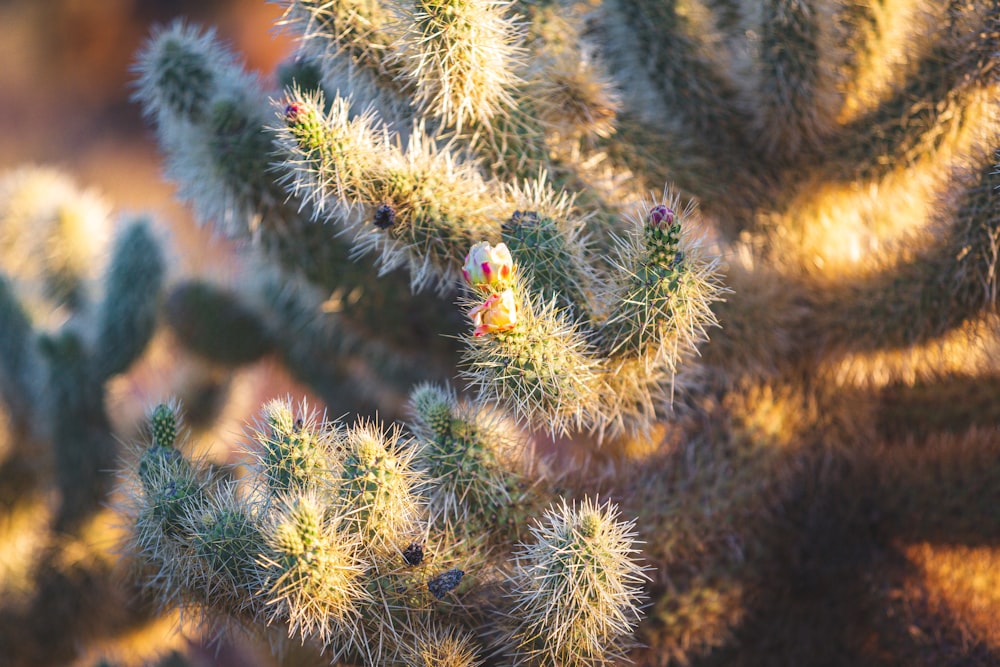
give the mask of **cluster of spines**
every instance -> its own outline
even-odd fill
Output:
[[[422,531],[422,500],[418,494],[420,478],[409,462],[414,450],[401,442],[399,432],[387,432],[371,422],[348,427],[328,422],[304,403],[296,410],[288,400],[268,403],[250,437],[255,441],[251,478],[242,483],[225,480],[180,453],[177,407],[171,404],[158,405],[150,414],[152,441],[136,463],[134,549],[160,570],[152,577],[166,604],[199,607],[212,616],[228,617],[241,623],[281,624],[292,636],[313,640],[336,656],[364,656],[373,663],[393,659],[409,639],[404,602],[426,604],[428,574],[399,555]]]
[[[335,657],[360,657],[369,664],[477,665],[481,652],[474,635],[488,630],[461,620],[461,596],[485,581],[483,574],[497,568],[490,551],[471,550],[462,544],[478,537],[461,525],[475,514],[493,512],[477,529],[490,534],[521,499],[510,492],[517,486],[511,458],[512,435],[487,414],[462,408],[450,390],[426,385],[415,389],[416,440],[409,443],[369,422],[347,427],[328,423],[303,403],[296,411],[288,400],[269,403],[252,436],[259,442],[250,478],[242,483],[222,479],[179,451],[185,440],[176,403],[160,404],[149,413],[150,443],[137,459],[132,514],[135,524],[132,549],[156,570],[149,582],[161,591],[165,604],[194,607],[243,624],[278,624],[295,637],[316,642]],[[584,658],[583,664],[596,664],[617,654],[638,615],[643,569],[635,562],[631,524],[616,521],[617,509],[586,500],[578,506],[564,503],[531,529],[532,542],[520,545],[509,586],[515,607],[530,612],[505,650],[518,665],[543,653],[555,659]],[[289,445],[288,434],[303,436],[298,445],[312,443],[328,465],[293,484],[285,475],[287,459],[261,450]],[[466,492],[451,480],[426,478],[456,464],[455,454],[462,454]],[[546,623],[545,616],[556,620],[552,644],[540,650],[529,624]],[[476,437],[446,452],[425,440],[436,437],[439,445],[456,444],[439,436],[465,428]],[[419,490],[428,489],[429,503],[451,503],[447,510],[430,510],[436,525],[425,526]],[[493,551],[510,553],[519,530],[493,540]],[[562,563],[565,552],[580,563]],[[581,649],[582,636],[597,639]],[[464,578],[467,567],[483,571]],[[281,475],[268,474],[267,467],[279,468]]]
[[[354,233],[357,254],[375,253],[383,272],[407,264],[414,288],[432,285],[448,292],[458,279],[457,264],[465,248],[477,239],[496,236],[495,221],[500,210],[499,192],[492,192],[473,164],[459,161],[416,127],[410,135],[405,150],[393,144],[388,134],[371,113],[355,114],[348,99],[334,98],[328,112],[321,96],[292,92],[281,110],[276,140],[282,152],[281,165],[288,189],[310,204],[323,220],[334,219]]]
[[[452,390],[424,383],[413,390],[410,397],[410,408],[413,417],[410,426],[416,437],[418,451],[414,461],[425,471],[428,481],[432,524],[442,527],[453,527],[457,532],[473,534],[486,531],[502,512],[517,499],[512,494],[522,480],[526,444],[515,426],[484,406],[460,403]]]
[[[717,275],[717,261],[705,255],[698,237],[694,205],[679,209],[679,196],[667,191],[661,199],[643,205],[627,236],[618,242],[618,256],[605,271],[598,271],[583,245],[570,250],[557,240],[557,225],[530,213],[518,213],[506,227],[512,278],[499,285],[469,281],[471,295],[466,301],[477,327],[463,358],[463,373],[486,400],[500,400],[518,419],[546,426],[552,433],[585,428],[604,436],[645,429],[670,402],[669,393],[679,362],[707,338],[706,330],[717,322],[711,306],[725,293]],[[538,284],[538,276],[558,273],[550,285]],[[479,262],[479,244],[468,255]],[[562,287],[564,292],[557,294],[548,291]]]
[[[519,51],[516,45],[518,38],[514,23],[505,14],[511,3],[495,0],[417,0],[412,3],[400,3],[396,6],[403,29],[400,45],[394,56],[398,61],[400,73],[411,89],[416,106],[458,132],[473,123],[486,128],[493,116],[504,113],[514,102],[510,89],[516,85]]]
[[[504,638],[515,664],[550,667],[561,665],[597,666],[610,664],[623,655],[626,644],[639,619],[638,608],[643,596],[642,584],[648,578],[637,560],[632,522],[617,521],[617,507],[586,498],[580,505],[563,503],[546,512],[544,519],[531,526],[532,541],[520,546],[509,581],[514,605],[509,618],[513,627]]]

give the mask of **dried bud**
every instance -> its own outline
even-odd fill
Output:
[[[439,600],[444,598],[445,594],[457,587],[459,585],[464,574],[464,571],[457,569],[451,569],[440,574],[432,579],[428,583],[428,588],[433,595]]]
[[[474,336],[481,336],[487,333],[496,333],[513,329],[517,322],[517,305],[512,289],[507,289],[500,293],[490,295],[485,302],[475,307],[469,311],[469,316],[475,325]]]
[[[466,257],[463,269],[463,274],[467,282],[473,286],[497,286],[508,283],[515,269],[510,251],[504,243],[500,243],[496,247],[492,247],[488,242],[484,241],[473,245]]]
[[[424,549],[422,544],[418,542],[413,542],[402,553],[403,558],[406,563],[411,566],[417,566],[421,564],[424,558]]]
[[[374,215],[373,224],[380,229],[385,230],[394,226],[396,222],[396,210],[390,205],[386,203],[382,203],[377,208]]]

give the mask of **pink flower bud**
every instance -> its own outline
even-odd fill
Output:
[[[285,106],[284,113],[284,118],[289,124],[293,124],[297,122],[303,109],[302,105],[296,102],[290,102]]]
[[[473,245],[466,257],[462,271],[467,282],[473,286],[495,286],[505,284],[510,280],[514,269],[513,259],[507,246],[502,242],[493,248],[488,242],[483,241]]]
[[[673,210],[665,205],[661,204],[652,208],[648,215],[649,225],[656,228],[661,229],[669,227],[673,224],[675,218],[675,214]]]
[[[517,322],[517,306],[512,289],[507,289],[500,293],[490,295],[485,302],[471,309],[468,314],[475,326],[474,336],[481,336],[488,333],[495,333],[513,329]]]

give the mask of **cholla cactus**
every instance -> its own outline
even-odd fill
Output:
[[[470,548],[475,535],[463,522],[477,512],[479,530],[487,531],[522,498],[514,497],[518,480],[512,473],[504,477],[500,452],[510,436],[481,415],[459,413],[455,397],[443,390],[422,386],[413,397],[422,418],[421,445],[402,441],[399,434],[364,421],[349,427],[329,423],[303,403],[296,411],[289,401],[269,403],[263,410],[262,427],[253,431],[256,442],[254,473],[242,484],[215,478],[203,464],[187,459],[163,433],[176,434],[176,407],[162,404],[151,412],[152,442],[140,456],[127,511],[136,528],[131,544],[137,556],[155,567],[149,583],[160,590],[164,604],[191,607],[222,620],[283,627],[290,636],[312,641],[336,657],[362,658],[370,664],[426,664],[437,655],[447,664],[476,665],[483,651],[474,637],[486,630],[462,616],[463,602],[489,591],[489,582],[497,579],[513,544],[495,540],[492,549]],[[614,613],[637,618],[638,591],[630,586],[639,571],[628,543],[632,535],[604,509],[583,503],[581,520],[602,519],[592,536],[602,546],[586,577],[623,578]],[[572,633],[591,632],[596,621],[602,641],[611,641],[631,627],[581,616],[573,599],[567,598],[568,611],[561,621]],[[441,473],[445,470],[464,473],[456,480]],[[547,604],[559,610],[558,598]]]
[[[182,497],[135,486],[167,522],[138,545],[140,559],[164,565],[150,583],[169,601],[206,606],[249,626],[271,623],[340,657],[378,664],[461,661],[594,665],[629,656],[654,664],[739,657],[738,663],[815,662],[816,645],[835,649],[847,664],[868,661],[873,644],[911,663],[913,626],[954,664],[970,658],[960,622],[947,626],[929,584],[901,565],[900,542],[966,540],[977,522],[992,544],[995,523],[979,502],[962,502],[972,519],[903,520],[908,508],[929,506],[923,490],[968,485],[992,499],[996,466],[975,464],[996,439],[994,411],[941,396],[996,395],[996,333],[1000,8],[992,0],[864,3],[830,0],[527,2],[284,1],[283,27],[300,38],[300,50],[270,91],[210,34],[178,23],[155,34],[139,57],[139,96],[167,151],[168,171],[203,222],[244,241],[256,278],[230,291],[191,282],[170,294],[172,325],[185,343],[233,367],[272,352],[334,409],[400,416],[409,394],[412,422],[397,432],[365,420],[334,426],[286,403],[271,404],[254,434],[253,475],[240,483],[221,482],[196,465],[177,475]],[[647,584],[633,554],[632,524],[589,498],[599,493],[620,502],[646,540],[643,553],[658,574]],[[650,595],[651,617],[638,628],[650,651],[628,650],[642,588]],[[947,484],[928,481],[943,443],[956,443]],[[780,630],[789,652],[775,658],[762,638]],[[435,383],[457,375],[467,384],[454,392]],[[554,454],[550,465],[529,465],[535,450]],[[331,560],[316,559],[308,545],[327,544]],[[501,617],[510,619],[504,634],[486,632]],[[836,599],[832,613],[812,600]]]
[[[341,70],[343,60],[413,104],[403,120],[387,109],[359,106],[348,83],[325,81],[319,90],[288,89],[277,106],[273,130],[251,121],[265,106],[239,111],[257,93],[251,79],[206,35],[179,24],[156,35],[140,57],[140,99],[158,124],[165,145],[177,161],[172,170],[204,218],[221,221],[231,232],[230,219],[256,220],[245,230],[297,251],[318,223],[329,223],[348,236],[355,255],[375,254],[380,274],[405,266],[415,289],[432,286],[446,296],[460,286],[463,257],[480,243],[506,241],[521,279],[511,284],[512,291],[484,294],[476,325],[479,334],[506,334],[468,343],[467,374],[485,398],[499,399],[519,420],[555,434],[580,429],[612,434],[646,428],[665,404],[663,388],[673,383],[678,363],[704,340],[715,319],[708,307],[723,294],[714,262],[698,250],[698,222],[691,206],[678,212],[676,237],[685,260],[671,263],[672,277],[657,277],[659,295],[632,293],[617,284],[649,279],[645,245],[622,242],[617,260],[608,262],[590,248],[585,227],[588,215],[558,183],[567,179],[566,166],[547,157],[542,118],[533,116],[534,79],[549,84],[544,71],[529,75],[522,55],[546,49],[546,38],[528,39],[504,4],[467,2],[345,10],[291,1],[288,5],[288,24],[306,28],[305,57],[321,48],[320,71]],[[644,327],[651,332],[627,350],[610,333],[626,319],[610,317],[613,300],[629,298],[645,309]],[[616,221],[624,210],[616,189],[589,192],[601,227],[630,228]],[[197,85],[210,88],[198,114],[188,112],[188,92],[175,92],[176,72],[197,70]],[[236,169],[257,169],[254,178],[273,179],[250,192],[247,177],[218,183],[226,197],[201,191],[205,184]],[[274,173],[241,155],[262,142],[272,142],[280,165]],[[204,117],[205,110],[244,117],[238,137]],[[367,13],[393,12],[380,41]],[[592,400],[609,381],[622,397],[608,405]],[[199,151],[220,147],[202,159],[194,159],[195,142]],[[666,204],[678,207],[677,196],[668,191]],[[291,199],[282,203],[274,193],[284,190]],[[202,172],[205,164],[218,164],[211,174]]]
[[[586,499],[578,506],[562,505],[547,512],[544,520],[531,528],[532,539],[516,556],[514,573],[510,576],[515,604],[512,612],[515,628],[508,641],[515,647],[515,664],[538,665],[607,665],[622,655],[621,641],[630,635],[638,621],[638,606],[642,596],[641,584],[647,577],[635,560],[633,524],[617,521],[617,508]]]
[[[12,564],[0,611],[0,650],[12,664],[58,664],[74,660],[83,651],[131,628],[147,626],[157,619],[132,587],[123,587],[106,547],[117,538],[105,526],[119,448],[105,405],[109,383],[136,362],[153,336],[166,269],[161,243],[148,220],[136,219],[113,222],[110,208],[96,193],[78,188],[67,176],[50,169],[27,167],[0,175],[0,413],[4,414],[0,482],[4,500],[0,518],[0,550],[21,555]],[[57,636],[42,636],[37,629],[50,622],[64,628]],[[22,569],[20,558],[31,563]]]

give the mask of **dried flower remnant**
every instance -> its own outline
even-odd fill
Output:
[[[448,592],[458,587],[465,573],[459,569],[450,569],[431,579],[428,583],[428,588],[435,598],[439,600],[443,599]]]

